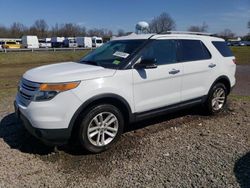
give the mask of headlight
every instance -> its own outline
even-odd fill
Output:
[[[39,88],[39,91],[35,94],[34,99],[34,101],[40,101],[49,100],[55,97],[58,93],[62,92],[76,88],[79,84],[81,82],[67,82],[69,83],[65,83],[49,84],[41,84]]]

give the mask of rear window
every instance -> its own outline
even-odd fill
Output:
[[[212,58],[210,53],[204,44],[199,40],[179,40],[180,44],[179,55],[179,61],[183,62],[192,61],[203,60]]]
[[[221,54],[221,55],[225,57],[229,57],[233,56],[232,52],[231,51],[227,45],[226,42],[222,41],[214,41],[212,42],[213,44],[216,48]]]

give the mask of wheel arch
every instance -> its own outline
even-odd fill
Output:
[[[73,134],[75,130],[77,130],[79,124],[81,120],[83,114],[91,107],[98,104],[111,104],[117,107],[122,112],[124,116],[125,124],[133,121],[134,117],[132,114],[132,111],[130,106],[128,102],[122,97],[116,94],[112,94],[108,93],[107,94],[103,94],[95,96],[89,99],[82,104],[76,111],[71,119],[69,126],[69,130],[71,135]]]
[[[209,91],[210,93],[210,91],[215,84],[218,83],[223,83],[225,86],[227,90],[227,94],[229,94],[231,91],[231,84],[230,80],[227,76],[223,75],[223,76],[218,77],[213,83],[210,88]]]

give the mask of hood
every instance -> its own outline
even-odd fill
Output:
[[[64,82],[77,81],[93,79],[102,77],[106,77],[113,76],[116,71],[115,69],[108,69],[98,66],[77,63],[75,62],[63,62],[65,63],[60,63],[38,67],[27,71],[23,76],[26,79],[34,82],[43,83],[53,83]]]

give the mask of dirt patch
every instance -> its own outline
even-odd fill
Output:
[[[235,88],[234,88],[232,93],[235,94],[239,95],[250,96],[250,66],[237,65],[236,74],[236,83]]]

